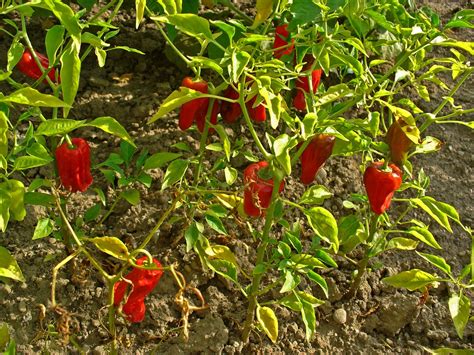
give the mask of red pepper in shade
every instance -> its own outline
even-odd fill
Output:
[[[241,107],[239,103],[233,103],[225,101],[221,101],[220,110],[221,115],[224,121],[228,123],[232,123],[236,122],[239,117],[242,113]],[[239,98],[239,93],[230,85],[224,92],[222,96],[235,100]]]
[[[372,211],[379,215],[385,212],[389,207],[395,191],[401,186],[402,180],[402,173],[398,167],[393,164],[389,164],[385,171],[383,162],[374,162],[366,168],[363,179]]]
[[[208,109],[209,99],[205,106],[201,106],[198,111],[197,111],[195,116],[197,128],[201,133],[204,131],[207,112]],[[219,102],[215,99],[211,113],[210,119],[210,123],[215,124],[217,123],[217,118],[219,111]],[[213,128],[209,128],[209,133],[213,133],[215,131]]]
[[[286,24],[275,27],[275,37],[273,46],[275,58],[280,59],[282,56],[291,54],[294,49],[294,39],[291,39],[291,43],[289,46],[290,40],[290,34],[287,28],[289,26]]]
[[[185,103],[181,107],[179,121],[179,126],[181,130],[186,130],[191,127],[196,120],[198,111],[201,116],[204,111],[204,117],[206,113],[209,100],[208,98],[198,98]],[[206,81],[195,81],[190,77],[185,77],[182,82],[181,86],[189,88],[202,93],[208,93],[208,85]]]
[[[261,162],[250,164],[244,171],[244,182],[245,186],[244,193],[244,210],[247,215],[255,217],[265,215],[265,209],[269,207],[274,183],[272,179],[265,179],[259,176],[258,171],[265,168],[269,165],[265,160]],[[279,187],[279,193],[284,189],[284,181],[282,181]]]
[[[257,97],[257,95],[256,95],[246,103],[246,107],[248,111],[250,117],[253,121],[258,122],[264,122],[266,119],[266,109],[263,103],[262,103],[255,107],[253,107],[256,101]]]
[[[407,154],[412,145],[414,144],[407,135],[407,131],[409,132],[417,128],[416,127],[410,126],[401,118],[394,120],[388,131],[386,135],[386,142],[390,148],[391,161],[400,166],[401,166],[406,159]]]
[[[30,50],[26,49],[23,54],[20,60],[16,66],[22,73],[31,78],[36,80],[40,78],[43,74],[41,70],[35,61]],[[37,52],[35,52],[43,68],[46,69],[49,67],[49,62],[48,58],[41,54]],[[50,79],[54,82],[56,81],[55,69],[54,68],[49,71],[48,75]],[[58,75],[58,82],[60,82],[60,79]]]
[[[322,134],[320,134],[313,138],[301,155],[300,158],[302,168],[301,179],[302,184],[309,184],[313,182],[317,173],[320,168],[330,156],[332,152],[335,142],[335,137],[333,136]]]
[[[310,92],[309,78],[305,75],[304,77],[298,78],[296,82],[296,86],[297,92],[294,98],[293,103],[294,108],[298,110],[302,111],[306,109],[306,102],[304,93]],[[313,93],[316,93],[319,86],[322,73],[322,69],[314,69],[311,73],[311,81]],[[309,70],[314,62],[314,57],[306,57],[307,63],[303,66],[303,71]]]
[[[73,147],[70,147],[67,142],[60,145],[55,152],[57,168],[62,185],[67,189],[73,192],[84,191],[90,186],[93,180],[90,170],[90,148],[86,140],[79,138],[73,138],[72,141]]]
[[[122,302],[129,287],[133,287],[122,309],[123,313],[127,315],[127,319],[131,322],[140,322],[144,319],[146,307],[144,301],[146,297],[157,285],[163,273],[163,270],[151,270],[135,268],[123,278],[126,280],[121,280],[114,285],[114,305],[117,307]],[[136,260],[136,265],[143,265],[144,261],[149,259],[145,256]],[[153,262],[157,267],[161,268],[161,263],[157,260],[153,258]]]

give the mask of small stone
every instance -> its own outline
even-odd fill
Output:
[[[336,323],[341,324],[345,324],[347,320],[347,312],[342,308],[338,308],[340,309],[335,310],[333,314],[333,318]]]
[[[18,308],[20,312],[25,313],[27,311],[27,307],[25,302],[24,301],[20,301],[18,304]]]
[[[446,331],[440,330],[428,330],[427,335],[428,338],[433,341],[438,342],[442,342],[448,338],[449,336],[449,335]]]

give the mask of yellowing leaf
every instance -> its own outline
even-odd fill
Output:
[[[89,240],[101,251],[121,260],[128,260],[129,254],[128,250],[125,244],[119,239],[115,237],[97,237]]]
[[[273,343],[275,343],[278,337],[278,321],[275,314],[271,308],[267,307],[260,307],[260,305],[257,309],[257,318],[264,331]]]
[[[257,13],[255,17],[254,22],[252,26],[254,28],[265,21],[270,15],[272,11],[273,7],[273,0],[257,0],[256,7]]]
[[[225,246],[221,245],[212,245],[205,249],[205,253],[211,258],[220,259],[227,261],[237,266],[238,266],[237,261],[235,256],[229,248]]]

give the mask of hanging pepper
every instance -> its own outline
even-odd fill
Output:
[[[244,171],[244,182],[245,186],[244,193],[244,210],[247,215],[255,217],[265,215],[265,209],[269,207],[273,188],[273,179],[265,179],[259,176],[259,171],[269,166],[265,160],[261,162],[250,164]],[[279,193],[284,189],[284,181],[282,181],[279,187]]]
[[[411,126],[401,118],[394,120],[392,124],[387,132],[386,137],[386,142],[390,148],[391,161],[400,166],[401,166],[406,159],[407,154],[412,145],[414,144],[412,140],[408,137],[407,132],[412,132],[416,134],[418,131],[416,126]],[[419,132],[418,137],[419,139]]]
[[[257,98],[256,94],[254,97],[247,102],[246,103],[246,107],[250,117],[253,121],[258,122],[264,122],[266,119],[266,109],[262,102],[261,104],[260,104],[255,107],[254,106],[255,103]]]
[[[9,207],[10,216],[13,220],[18,221],[22,221],[26,215],[26,211],[24,205],[24,199],[25,189],[24,184],[20,181],[11,179],[0,184],[0,190],[6,191],[10,198]]]
[[[222,117],[224,121],[228,123],[232,123],[236,122],[238,118],[242,113],[241,107],[238,102],[233,103],[226,101],[222,101],[220,107],[220,112]],[[235,100],[239,98],[239,93],[231,85],[224,91],[223,95],[227,98]]]
[[[72,143],[74,147],[70,147],[66,141],[57,148],[55,153],[57,166],[60,179],[63,186],[67,189],[73,192],[84,191],[90,186],[93,180],[90,170],[90,148],[86,140],[79,138],[73,138]]]
[[[313,138],[301,155],[300,158],[302,166],[301,181],[304,184],[308,184],[312,183],[319,169],[331,155],[335,142],[335,138],[336,137],[324,134],[320,134]]]
[[[129,321],[135,323],[140,322],[144,319],[146,307],[144,301],[147,295],[153,291],[163,274],[162,270],[155,269],[153,270],[135,268],[123,278],[126,280],[121,280],[114,285],[114,304],[117,308],[121,304],[129,287],[132,287],[125,304],[123,306],[122,310]],[[148,258],[145,256],[136,260],[136,265],[142,265]],[[158,268],[162,268],[159,261],[153,258],[153,262]]]
[[[366,168],[364,175],[364,183],[372,211],[379,215],[385,212],[389,207],[395,191],[401,186],[402,180],[402,174],[399,168],[393,164],[389,164],[385,171],[384,167],[384,162],[374,162]]]
[[[305,110],[306,108],[305,91],[306,93],[310,92],[309,80],[307,76],[303,76],[305,77],[298,78],[296,82],[296,87],[297,91],[293,103],[294,108],[301,111]],[[311,73],[311,81],[313,93],[316,93],[319,86],[322,73],[322,69],[314,69]],[[303,68],[303,72],[309,70],[314,62],[314,58],[311,56],[306,56],[305,59],[307,61]]]
[[[207,111],[208,109],[209,99],[205,106],[204,105],[199,108],[195,115],[196,123],[198,129],[201,133],[204,131],[206,119]],[[213,107],[211,113],[210,121],[213,125],[217,123],[217,118],[219,111],[219,102],[216,100],[214,100]],[[209,133],[213,133],[215,131],[213,128],[209,128]]]
[[[17,65],[17,67],[22,73],[31,78],[36,80],[40,78],[43,74],[41,70],[35,61],[30,50],[26,49]],[[37,52],[36,51],[36,55],[40,61],[41,65],[44,69],[48,69],[49,65],[49,61],[47,57]],[[54,67],[48,73],[49,78],[54,82],[56,81],[56,76]],[[60,82],[60,78],[58,75],[58,82]],[[47,80],[43,81],[47,83]]]
[[[291,46],[289,43],[290,34],[287,28],[289,26],[286,24],[275,27],[275,37],[273,46],[275,58],[280,59],[282,56],[291,54],[294,49],[294,39],[291,39]]]

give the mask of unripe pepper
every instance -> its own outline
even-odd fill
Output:
[[[293,101],[293,106],[298,110],[302,111],[306,109],[306,102],[304,93],[310,92],[309,78],[305,75],[304,77],[298,78],[296,82],[296,86],[297,92]],[[316,93],[319,86],[322,73],[322,69],[314,69],[311,73],[311,81],[313,93]],[[305,59],[308,62],[303,66],[303,71],[309,70],[314,62],[314,58],[306,56]]]
[[[224,121],[228,123],[232,123],[236,122],[239,117],[242,113],[241,105],[237,102],[233,103],[225,101],[222,101],[220,107],[220,112],[222,117]],[[239,98],[239,93],[231,85],[224,91],[223,96],[227,97],[227,98],[235,100]]]
[[[163,271],[158,269],[152,270],[135,268],[123,278],[128,281],[122,280],[114,284],[114,304],[116,307],[120,305],[124,298],[128,288],[133,284],[132,289],[122,309],[123,313],[127,315],[127,319],[131,322],[141,322],[144,318],[146,309],[144,301],[147,295],[153,291],[163,274]],[[136,265],[142,265],[148,258],[145,256],[136,260]],[[159,261],[153,258],[153,263],[160,269],[161,265]]]
[[[10,202],[9,207],[10,217],[14,220],[18,221],[22,221],[26,215],[26,211],[24,205],[24,200],[25,188],[23,182],[16,180],[12,179],[7,181],[0,184],[0,189],[6,191],[10,196]]]
[[[390,163],[386,169],[384,169],[384,162],[374,162],[366,168],[363,179],[365,188],[366,189],[370,205],[373,212],[379,215],[385,212],[389,207],[395,191],[401,186],[402,180],[402,173],[398,167]]]
[[[324,134],[319,134],[311,140],[311,141],[303,152],[300,157],[302,169],[301,178],[301,182],[304,184],[309,184],[313,182],[317,173],[319,169],[331,155],[335,142],[335,138],[336,137]]]
[[[398,118],[400,119],[394,120],[388,131],[386,135],[386,142],[390,148],[391,161],[392,161],[400,167],[406,158],[408,150],[410,149],[413,144],[412,140],[408,137],[405,130],[409,130],[417,129],[412,126],[409,126],[402,118]]]
[[[17,67],[22,73],[31,78],[36,80],[40,78],[43,74],[41,70],[35,61],[30,50],[26,49],[17,65]],[[36,51],[36,56],[37,56],[43,68],[46,69],[49,67],[49,62],[48,58],[41,54]],[[47,75],[48,75],[50,79],[54,82],[56,81],[55,70],[56,69],[52,68]],[[58,75],[58,82],[60,82],[60,79]]]
[[[250,164],[244,171],[244,182],[245,186],[244,193],[244,210],[247,215],[255,217],[265,215],[265,209],[269,208],[274,183],[272,179],[265,179],[259,176],[258,172],[262,169],[268,167],[268,163],[265,161]],[[279,187],[279,193],[284,189],[284,181],[282,181]]]
[[[280,59],[284,55],[288,55],[292,53],[294,49],[294,39],[291,39],[291,45],[288,45],[290,41],[290,34],[287,28],[289,26],[286,24],[275,27],[275,37],[273,46],[275,58]]]
[[[84,191],[90,186],[93,180],[90,170],[90,148],[86,140],[79,138],[73,138],[72,143],[74,147],[69,147],[69,144],[66,142],[62,144],[57,148],[55,153],[58,172],[62,185],[67,189],[73,192]]]

